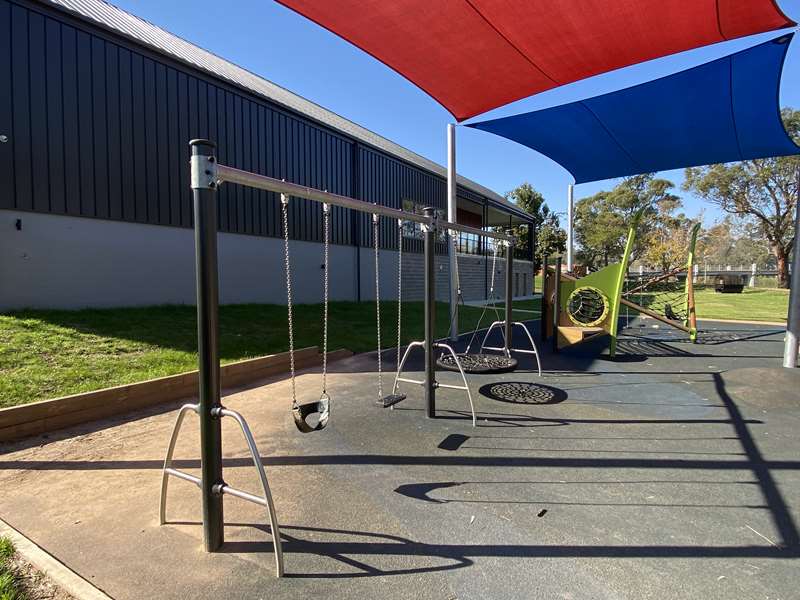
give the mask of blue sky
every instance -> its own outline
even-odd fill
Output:
[[[319,104],[443,165],[446,161],[445,125],[453,120],[447,111],[408,81],[358,49],[293,12],[267,0],[229,0],[224,2],[205,0],[111,0],[114,4]],[[458,172],[503,194],[526,179],[542,192],[553,210],[565,211],[567,186],[573,179],[559,165],[531,150],[484,132],[458,127]],[[768,39],[775,34],[764,34],[645,63],[564,86],[487,113],[480,118],[502,116],[569,102],[646,81],[711,60]],[[781,104],[800,108],[800,52],[797,39],[788,52],[781,90]],[[695,217],[705,208],[705,221],[708,225],[720,216],[716,209],[680,191],[688,214]],[[578,199],[614,185],[615,180],[579,185],[574,193]],[[800,20],[797,4],[786,0],[778,0],[782,8],[794,21]],[[680,185],[683,171],[671,171],[660,174]]]

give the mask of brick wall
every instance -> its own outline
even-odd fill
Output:
[[[487,299],[491,277],[492,259],[479,256],[459,254],[458,259],[459,276],[464,299],[466,302]],[[424,296],[424,258],[422,254],[406,253],[403,257],[403,300],[422,300]],[[533,266],[532,262],[516,259],[514,263],[514,297],[529,296],[532,292],[533,280]],[[447,256],[436,256],[436,296],[439,301],[449,301],[449,269]],[[495,276],[495,294],[502,299],[505,295],[505,260],[498,257]]]

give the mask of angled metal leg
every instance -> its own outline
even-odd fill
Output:
[[[437,384],[438,387],[453,389],[463,389],[467,394],[471,410],[473,427],[476,427],[476,415],[470,389],[468,385],[467,380],[459,359],[452,347],[443,343],[436,343],[435,348],[443,348],[449,352],[458,368],[464,384],[463,388],[460,386],[455,386],[444,384]]]
[[[169,477],[173,472],[171,466],[175,448],[180,430],[184,419],[187,412],[192,411],[198,414],[199,408],[199,404],[185,404],[179,410],[170,439],[162,471],[161,489],[159,511],[159,524],[163,526],[166,522],[166,505]]]
[[[235,411],[219,407],[212,410],[212,415],[219,417],[231,417],[238,423],[251,455],[261,483],[264,495],[259,496],[245,492],[224,484],[214,486],[216,494],[227,494],[264,506],[267,510],[272,533],[276,559],[276,577],[283,577],[284,571],[283,554],[278,521],[267,479],[259,453],[250,429],[242,415]],[[169,477],[173,476],[201,487],[202,482],[200,477],[181,471],[172,467],[173,456],[179,433],[186,414],[190,411],[198,413],[200,409],[199,404],[187,404],[180,407],[170,439],[162,472],[161,490],[159,512],[159,521],[162,526],[166,523],[166,505]]]
[[[542,371],[540,359],[539,355],[538,350],[530,333],[527,327],[524,323],[520,322],[514,322],[513,325],[522,328],[530,342],[532,350],[512,349],[517,352],[523,353],[534,354],[536,358],[539,376],[542,377]]]
[[[480,349],[480,353],[483,353],[484,349],[503,351],[506,356],[510,358],[510,353],[509,349],[505,347],[505,333],[504,329],[505,325],[505,321],[494,321],[489,327],[486,332]],[[486,346],[486,343],[492,331],[495,327],[499,327],[503,335],[504,346],[502,348],[490,347]]]
[[[415,347],[424,347],[424,342],[418,341],[411,341],[408,345],[398,366],[392,390],[392,394],[396,394],[398,390],[400,381],[405,381],[411,383],[421,384],[425,382],[413,380],[401,377],[403,372],[403,367],[411,351]],[[394,406],[391,407],[393,411]]]
[[[276,513],[266,474],[252,433],[244,418],[237,412],[229,409],[221,408],[217,410],[221,416],[233,418],[238,424],[247,444],[261,483],[271,528],[276,559],[276,577],[282,577],[284,573],[284,566],[280,531]],[[222,492],[237,495],[233,488],[224,485]]]
[[[497,347],[492,347],[486,346],[486,341],[491,331],[494,327],[500,327],[503,332],[505,325],[505,321],[495,321],[490,326],[485,335],[480,351],[482,354],[484,350],[501,351],[509,358],[511,354],[511,351],[526,354],[533,354],[536,358],[538,371],[540,378],[542,375],[541,362],[538,350],[526,325],[521,322],[512,322],[512,327],[518,327],[522,328],[531,344],[531,350],[515,348]]]

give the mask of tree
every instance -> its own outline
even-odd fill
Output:
[[[616,209],[610,192],[602,191],[593,196],[579,200],[575,206],[574,232],[579,248],[577,255],[578,261],[588,268],[593,270],[601,266],[605,266],[622,255],[624,247],[624,239],[627,228],[624,218]]]
[[[799,195],[798,184],[800,177],[800,158],[793,156],[743,161],[738,163],[686,168],[684,189],[692,191],[730,214],[738,217],[756,229],[758,233],[766,239],[777,264],[779,287],[788,288],[788,260],[793,248],[795,206]],[[782,114],[784,125],[788,133],[796,142],[800,142],[800,111],[784,107]]]
[[[590,197],[579,200],[576,205],[575,228],[576,239],[580,247],[578,258],[586,266],[593,269],[621,259],[631,221],[638,210],[645,209],[637,233],[637,240],[633,250],[633,258],[642,256],[652,232],[659,227],[676,227],[677,220],[686,219],[681,215],[675,216],[674,211],[681,207],[681,199],[670,192],[674,186],[670,181],[656,178],[651,173],[626,178],[610,191],[602,191]]]
[[[547,216],[541,226],[538,230],[537,235],[536,254],[537,258],[537,268],[542,256],[546,255],[550,256],[566,252],[567,232],[561,227],[559,219],[556,214],[551,212]]]
[[[513,203],[533,217],[534,227],[538,231],[544,221],[545,217],[550,211],[542,194],[536,190],[530,183],[524,182],[513,190],[505,194],[505,198]],[[521,247],[527,247],[528,241],[528,227],[517,226],[512,228],[512,233],[519,240]]]
[[[537,240],[535,256],[535,268],[539,268],[539,263],[543,254],[552,254],[564,252],[566,247],[566,233],[560,226],[558,216],[550,210],[542,194],[535,189],[530,183],[525,182],[505,195],[506,199],[513,202],[520,208],[532,216],[535,229],[537,233]],[[526,248],[528,241],[528,227],[518,226],[511,229],[513,233],[517,238],[521,246]]]
[[[685,266],[688,259],[688,249],[690,240],[691,224],[688,219],[682,220],[677,223],[656,227],[647,237],[647,243],[641,259],[645,264],[658,269],[665,273],[679,267]]]
[[[760,268],[774,268],[774,259],[771,255],[768,244],[758,230],[747,223],[743,223],[731,215],[727,215],[724,219],[706,230],[701,231],[698,241],[696,255],[706,264],[722,266],[726,265],[749,266],[754,263]]]

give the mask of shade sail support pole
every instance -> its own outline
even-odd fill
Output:
[[[787,368],[798,368],[798,345],[800,341],[800,168],[798,168],[795,214],[795,228],[793,250],[793,259],[791,264],[789,308],[787,318],[787,328],[785,338],[785,342],[783,366]]]
[[[447,220],[453,223],[457,223],[457,186],[456,163],[456,141],[455,124],[449,123],[447,127]],[[448,244],[450,293],[449,307],[451,328],[450,333],[450,340],[455,342],[458,338],[458,279],[456,274],[457,270],[457,240],[453,239],[452,243]],[[457,232],[451,231],[450,235],[455,236]]]
[[[568,184],[567,213],[567,272],[572,273],[574,269],[573,259],[574,243],[574,184]]]

